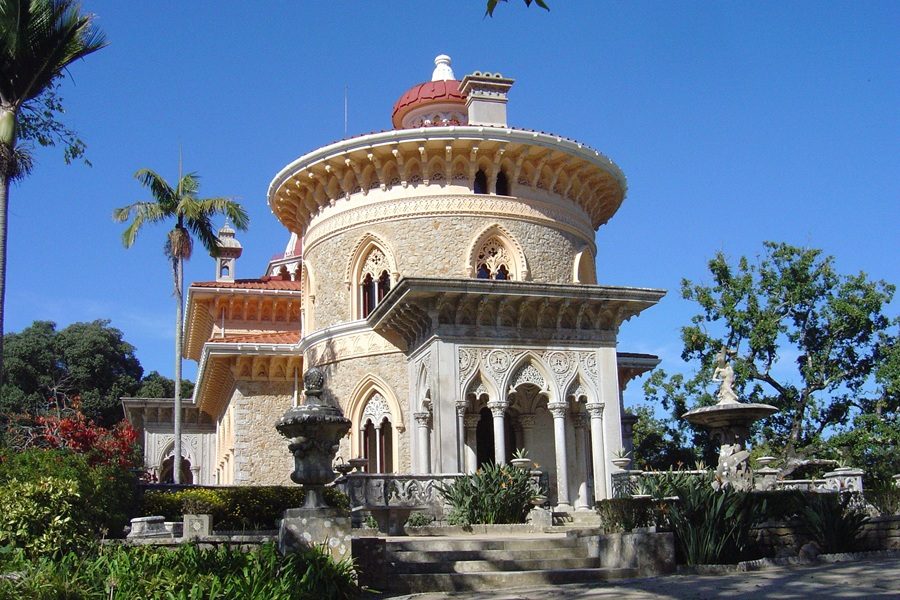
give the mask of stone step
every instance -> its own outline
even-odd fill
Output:
[[[476,573],[443,573],[399,574],[390,576],[389,592],[398,593],[420,593],[438,591],[493,591],[499,589],[506,590],[523,587],[557,584],[600,582],[637,576],[637,570],[629,568],[583,568],[577,569],[486,572]]]
[[[575,538],[571,538],[558,534],[548,534],[544,537],[492,539],[470,539],[448,538],[412,539],[406,540],[392,539],[387,542],[385,550],[389,552],[413,551],[424,552],[502,550],[516,550],[520,549],[552,551],[562,549],[568,550],[578,547],[581,543]]]
[[[443,562],[397,562],[392,565],[392,574],[455,573],[479,573],[521,571],[539,571],[589,569],[599,568],[601,564],[599,558],[550,558],[543,558],[521,559],[523,558],[484,560],[459,560]]]
[[[550,558],[561,558],[584,559],[589,558],[588,549],[584,544],[570,548],[566,548],[563,553],[556,549],[551,550],[526,548],[513,550],[457,550],[420,552],[422,551],[388,551],[387,556],[395,563],[451,563],[457,561],[521,561],[538,560]]]

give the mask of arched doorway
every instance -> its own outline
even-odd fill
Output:
[[[162,463],[159,470],[159,482],[169,484],[174,483],[173,471],[174,455],[165,459]],[[193,484],[193,480],[190,461],[183,457],[181,458],[181,483],[189,485]]]

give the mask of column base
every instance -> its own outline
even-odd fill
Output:
[[[573,506],[569,503],[560,503],[554,506],[554,512],[559,512],[568,513],[573,511]]]

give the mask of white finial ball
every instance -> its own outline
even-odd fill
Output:
[[[438,81],[455,80],[455,76],[451,67],[451,57],[445,54],[441,54],[434,59],[435,67],[432,76],[432,81]]]

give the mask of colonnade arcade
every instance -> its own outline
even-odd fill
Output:
[[[459,471],[471,473],[487,463],[505,464],[511,460],[515,451],[524,448],[537,467],[549,474],[549,500],[562,509],[589,509],[597,498],[607,497],[603,420],[605,407],[587,376],[578,372],[560,387],[542,356],[529,353],[528,357],[508,372],[508,377],[498,386],[486,372],[475,370],[456,404],[456,437]],[[417,441],[418,471],[431,473],[430,449],[437,440],[453,439],[454,432],[434,430],[433,408],[430,397],[420,401],[420,411],[414,413]]]

